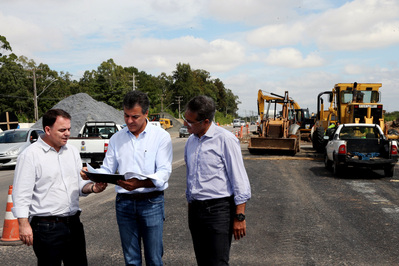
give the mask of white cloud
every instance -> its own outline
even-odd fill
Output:
[[[367,49],[390,46],[399,43],[399,21],[398,17],[399,9],[399,2],[392,0],[355,0],[344,5],[336,9],[332,9],[327,11],[320,16],[316,17],[309,25],[308,35],[313,37],[318,44],[329,49],[336,50],[352,50]]]
[[[304,38],[306,27],[303,23],[297,23],[293,25],[282,24],[274,25],[267,25],[254,30],[249,32],[247,36],[247,41],[251,44],[262,47],[272,47],[288,45],[293,45],[301,42]]]
[[[168,73],[174,70],[177,63],[189,63],[194,69],[204,69],[210,72],[218,72],[230,70],[238,65],[243,63],[246,59],[244,48],[238,43],[226,40],[220,39],[209,42],[203,39],[190,36],[186,36],[170,40],[162,39],[153,39],[149,38],[143,39],[135,39],[125,46],[117,59],[122,65],[134,65],[143,69],[160,69]]]
[[[283,48],[281,49],[271,49],[269,54],[265,60],[266,63],[270,65],[287,67],[288,68],[294,68],[315,67],[324,65],[324,60],[316,53],[311,53],[304,57],[300,51],[296,49],[292,48]]]

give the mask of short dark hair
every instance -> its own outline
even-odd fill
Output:
[[[149,109],[150,102],[148,97],[146,93],[139,91],[129,91],[125,96],[123,102],[123,108],[130,109],[134,108],[134,107],[137,103],[142,109],[142,113],[145,114]]]
[[[210,121],[213,121],[215,113],[215,103],[213,99],[211,97],[203,95],[199,95],[191,99],[187,104],[185,108],[185,110],[189,110],[192,112],[197,113],[197,121],[201,121],[207,119]]]
[[[71,117],[69,113],[61,109],[50,109],[43,115],[42,120],[42,125],[44,130],[46,126],[50,126],[49,127],[53,126],[58,116],[71,120]]]

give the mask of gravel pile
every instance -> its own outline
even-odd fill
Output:
[[[68,112],[71,116],[71,137],[77,137],[80,130],[86,121],[112,121],[118,124],[125,124],[123,116],[123,111],[114,108],[102,102],[96,101],[92,97],[85,93],[78,93],[67,98],[63,100],[56,104],[53,108],[62,109]],[[42,129],[42,117],[31,127]]]

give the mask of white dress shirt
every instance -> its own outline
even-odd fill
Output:
[[[156,188],[141,188],[131,191],[126,190],[119,186],[115,186],[116,193],[145,193],[153,191],[164,191],[168,186],[168,182],[172,169],[172,161],[173,157],[171,135],[163,129],[150,124],[147,119],[147,124],[143,132],[141,132],[137,138],[131,133],[127,127],[117,132],[111,137],[106,155],[100,170],[102,172],[114,174],[117,170],[119,174],[124,174],[130,172],[149,176],[151,180],[154,184]],[[129,179],[135,176],[128,176]]]
[[[234,195],[235,204],[239,205],[249,200],[251,196],[251,192],[250,185],[243,161],[239,140],[229,131],[212,123],[206,133],[200,138],[194,134],[190,135],[185,146],[185,158],[187,170],[187,186],[186,195],[188,203],[194,200],[206,200],[227,197]]]
[[[58,152],[40,138],[34,143],[27,148],[19,155],[15,169],[12,195],[13,201],[12,213],[17,218],[26,218],[34,216],[67,216],[75,214],[79,210],[79,196],[86,196],[82,192],[82,188],[91,181],[86,181],[81,178],[80,173],[82,166],[81,159],[78,150],[73,146],[66,144]]]

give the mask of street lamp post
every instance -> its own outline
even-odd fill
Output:
[[[33,78],[34,80],[33,84],[34,86],[34,99],[33,97],[34,103],[34,112],[35,122],[37,122],[39,118],[38,113],[38,99],[49,86],[53,83],[59,79],[54,79],[43,89],[39,95],[37,95],[36,83],[36,79],[34,74]]]

